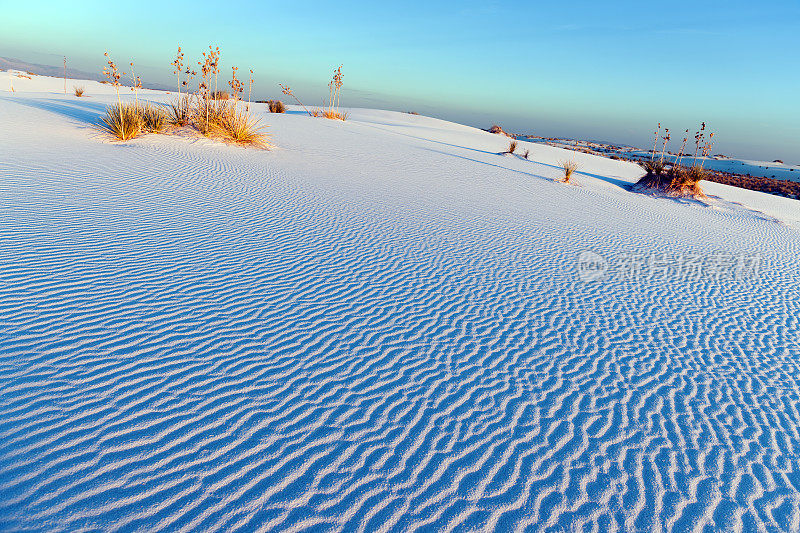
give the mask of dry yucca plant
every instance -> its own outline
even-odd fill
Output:
[[[269,140],[269,136],[264,132],[259,120],[255,118],[251,117],[249,113],[242,111],[238,111],[234,108],[228,112],[218,116],[213,123],[210,133],[225,140],[241,145],[252,146],[265,149],[272,146]]]
[[[83,86],[74,86],[74,93],[76,97],[82,97],[85,91],[85,90]]]
[[[509,144],[509,147],[506,153],[510,154],[514,154],[517,148],[518,144],[516,140],[512,140]]]
[[[337,110],[323,109],[315,109],[311,114],[316,117],[320,117],[329,119],[333,119],[345,121],[349,115],[347,112],[341,112]]]
[[[128,103],[123,105],[121,102],[117,105],[112,105],[107,107],[105,116],[101,117],[100,129],[117,139],[122,140],[127,140],[135,138],[142,134],[144,126],[141,110],[138,106]]]
[[[700,181],[706,177],[706,171],[698,166],[687,168],[675,165],[668,169],[657,161],[641,164],[646,173],[636,184],[634,189],[643,192],[654,192],[673,197],[691,198],[702,199],[707,197],[699,186]]]
[[[192,118],[192,113],[190,95],[188,94],[184,94],[179,96],[176,102],[170,103],[169,108],[167,108],[167,120],[171,125],[180,127],[190,125]]]
[[[561,180],[565,183],[571,183],[572,176],[574,172],[578,169],[578,164],[572,160],[558,162],[563,171],[564,176]]]
[[[165,131],[169,122],[167,111],[163,106],[149,103],[138,107],[139,112],[141,116],[142,130],[149,133],[161,133]]]

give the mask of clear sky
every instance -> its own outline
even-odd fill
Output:
[[[646,146],[657,121],[678,132],[706,121],[718,140],[714,152],[749,157],[800,162],[800,0],[635,2],[631,1],[414,1],[272,2],[241,0],[230,2],[198,0],[187,2],[140,0],[125,2],[86,0],[78,2],[0,0],[4,22],[0,34],[0,55],[38,62],[66,54],[71,67],[100,72],[107,49],[121,65],[134,59],[148,82],[170,83],[172,57],[178,43],[194,61],[208,44],[220,46],[226,74],[230,65],[255,69],[258,97],[278,96],[277,82],[287,83],[311,104],[319,104],[334,67],[344,63],[343,104],[415,111],[485,128],[496,122],[514,132],[615,141]]]

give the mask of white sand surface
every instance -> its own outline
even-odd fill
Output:
[[[287,114],[268,114],[261,104],[253,106],[278,146],[272,151],[244,149],[186,135],[150,135],[124,143],[109,141],[93,127],[106,105],[116,100],[111,87],[84,81],[87,97],[63,96],[63,79],[0,75],[0,530],[487,530],[742,530],[797,531],[800,527],[800,232],[800,202],[704,181],[710,202],[658,198],[629,191],[641,172],[632,164],[520,141],[531,159],[497,154],[508,146],[508,138],[424,116],[354,108],[347,123],[309,117],[291,105]],[[559,183],[559,160],[579,162],[574,185]],[[172,95],[144,90],[139,97],[166,103]]]

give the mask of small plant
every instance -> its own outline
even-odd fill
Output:
[[[529,157],[530,151],[528,150],[527,149],[523,155],[523,156],[526,160],[530,158]]]
[[[100,128],[115,138],[123,141],[132,139],[142,134],[143,130],[143,124],[142,115],[139,107],[133,104],[122,104],[120,101],[119,105],[112,105],[107,107],[105,116],[101,118]]]
[[[264,131],[258,119],[254,119],[245,111],[237,111],[234,107],[233,109],[216,117],[211,128],[211,133],[224,139],[242,145],[249,145],[260,148],[267,148],[272,146],[268,139],[269,137]]]
[[[285,113],[285,106],[282,101],[278,100],[269,100],[267,103],[269,111],[272,113]]]
[[[167,110],[167,121],[174,126],[181,127],[189,125],[192,119],[192,114],[190,98],[190,94],[184,94],[179,97],[177,101],[171,104]]]
[[[149,103],[143,106],[138,106],[139,112],[141,116],[142,130],[143,132],[152,133],[162,133],[166,128],[169,122],[167,113],[163,106]]]
[[[705,198],[705,194],[699,186],[699,182],[707,177],[707,172],[700,167],[696,166],[688,168],[675,165],[667,169],[657,161],[640,163],[646,174],[636,184],[635,189],[660,192],[668,196],[690,198]]]
[[[509,147],[506,153],[510,154],[514,154],[517,148],[518,144],[516,140],[512,140],[509,144]]]
[[[76,97],[82,97],[85,91],[85,90],[83,86],[74,86],[74,93]]]
[[[563,171],[564,176],[561,180],[565,183],[571,183],[573,173],[578,169],[578,164],[572,160],[564,161],[559,163]]]

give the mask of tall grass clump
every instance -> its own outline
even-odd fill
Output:
[[[167,119],[169,123],[174,126],[180,127],[189,125],[191,123],[193,114],[191,106],[190,95],[184,94],[178,97],[177,101],[170,103],[167,109]]]
[[[74,93],[76,97],[82,97],[85,91],[85,90],[83,86],[74,86]]]
[[[106,52],[107,64],[104,68],[103,72],[109,82],[114,86],[117,97],[117,103],[107,107],[105,115],[101,118],[100,127],[101,129],[119,140],[128,140],[139,136],[142,132],[142,119],[137,105],[127,104],[123,105],[119,91],[121,74],[116,64],[109,56],[108,52]]]
[[[149,103],[143,105],[137,106],[139,112],[141,116],[142,130],[147,133],[161,133],[165,131],[169,123],[168,113],[163,106]]]
[[[688,128],[685,132],[680,149],[676,158],[671,164],[665,163],[666,146],[670,139],[669,129],[665,129],[660,157],[656,158],[656,150],[652,154],[650,160],[639,163],[645,173],[635,186],[635,190],[661,193],[668,196],[701,199],[706,197],[698,183],[707,177],[707,173],[703,168],[704,159],[709,156],[713,143],[714,133],[710,133],[706,139],[706,125],[704,121],[695,135],[695,149],[692,159],[692,164],[688,167],[680,165],[685,155],[688,161],[690,154],[684,153],[688,139]],[[656,133],[660,133],[661,123]],[[702,158],[698,165],[698,157]]]
[[[339,105],[341,90],[343,83],[342,64],[334,72],[333,77],[329,84],[329,99],[328,106],[322,109],[321,114],[322,117],[330,119],[346,120],[348,113],[344,113],[339,110]]]
[[[242,145],[247,145],[259,148],[267,148],[273,146],[269,141],[269,136],[264,132],[259,120],[253,117],[246,110],[239,110],[234,108],[230,111],[219,115],[214,122],[211,133],[224,139]]]
[[[332,80],[328,83],[329,91],[329,101],[320,108],[308,111],[311,116],[345,121],[348,117],[348,113],[339,110],[339,106],[341,90],[343,83],[342,64],[334,72]],[[290,92],[284,91],[284,94],[295,96]]]
[[[239,144],[261,148],[268,148],[272,146],[259,120],[250,113],[249,98],[246,105],[239,100],[245,88],[242,81],[237,77],[238,67],[232,67],[232,78],[228,83],[232,94],[223,100],[219,98],[221,90],[209,91],[210,76],[213,72],[216,78],[216,66],[219,60],[219,52],[212,50],[199,65],[202,78],[197,96],[189,113],[192,126],[203,135]],[[250,95],[252,90],[252,71],[250,71]]]
[[[516,140],[511,140],[513,141],[510,141],[508,150],[504,153],[513,154],[516,152],[516,151],[518,144]]]
[[[143,133],[144,124],[140,110],[135,104],[128,103],[122,104],[121,102],[117,105],[111,105],[106,108],[106,114],[101,118],[100,127],[103,131],[120,140],[129,140],[139,136]]]
[[[564,175],[562,179],[563,183],[572,183],[572,178],[573,174],[579,167],[576,161],[570,160],[560,162],[559,164],[562,169]]]

